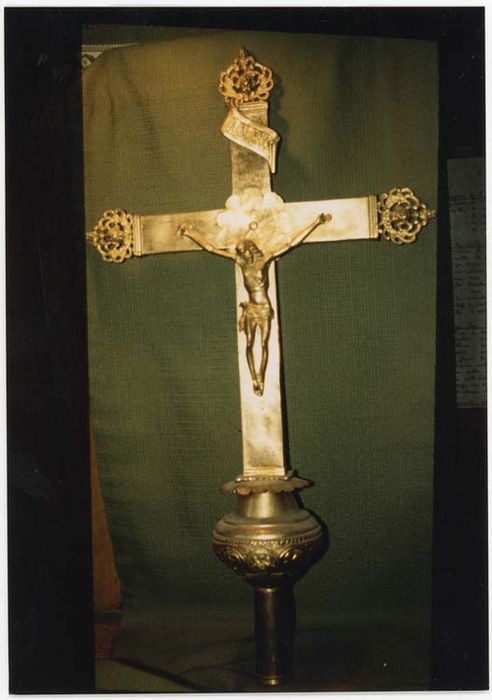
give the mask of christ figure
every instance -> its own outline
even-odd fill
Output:
[[[178,235],[186,236],[208,252],[232,259],[241,269],[244,285],[248,295],[248,301],[241,303],[242,313],[238,324],[239,330],[246,334],[247,344],[246,355],[255,393],[259,396],[263,396],[266,369],[268,361],[268,348],[273,310],[268,294],[268,273],[271,262],[302,242],[316,227],[331,220],[331,214],[321,214],[313,223],[296,235],[288,242],[275,240],[276,246],[262,244],[264,251],[252,237],[259,224],[253,220],[249,225],[249,230],[246,235],[238,240],[234,247],[219,247],[203,235],[190,227],[182,226],[178,227]],[[258,329],[260,334],[261,346],[261,358],[259,368],[256,368],[253,350]]]

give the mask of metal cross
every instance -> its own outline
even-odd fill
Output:
[[[148,216],[130,214],[122,210],[107,210],[93,230],[86,235],[107,262],[120,263],[134,256],[203,250],[231,259],[235,263],[243,452],[243,477],[248,480],[267,477],[282,478],[288,473],[284,455],[280,376],[281,351],[279,340],[275,260],[300,243],[323,243],[356,239],[376,239],[381,236],[398,244],[413,242],[419,232],[435,214],[422,204],[409,188],[395,188],[388,194],[358,198],[286,203],[271,189],[270,173],[275,171],[275,150],[280,136],[268,127],[268,98],[273,85],[272,72],[241,48],[236,60],[220,77],[219,89],[230,109],[221,130],[231,142],[232,177],[232,193],[222,210]]]
[[[272,71],[242,49],[234,63],[220,75],[219,88],[229,109],[221,132],[231,141],[232,193],[221,210],[151,216],[132,215],[122,210],[107,210],[88,237],[107,262],[120,263],[134,256],[203,250],[234,261],[235,267],[243,455],[243,473],[222,489],[237,494],[237,509],[217,523],[214,532],[214,548],[218,556],[256,588],[257,673],[264,683],[276,684],[289,672],[290,654],[288,642],[294,627],[292,585],[324,551],[323,532],[317,520],[307,511],[301,509],[292,492],[308,484],[289,470],[285,462],[281,392],[281,355],[277,301],[275,259],[303,243],[328,243],[345,240],[385,238],[397,244],[412,243],[420,231],[436,215],[407,188],[395,188],[385,195],[348,199],[285,203],[271,188],[271,172],[275,172],[275,152],[280,136],[268,126],[268,98],[273,85]]]

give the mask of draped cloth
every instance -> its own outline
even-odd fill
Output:
[[[304,245],[278,261],[279,309],[282,332],[290,466],[316,485],[302,494],[303,502],[327,522],[330,551],[296,586],[297,611],[296,678],[288,689],[323,690],[423,689],[430,684],[431,543],[434,419],[436,224],[431,222],[414,246],[399,247],[379,240]],[[219,486],[241,471],[240,403],[236,343],[234,274],[231,262],[202,252],[150,256],[115,265],[105,264],[91,246],[87,253],[90,397],[102,489],[123,593],[123,616],[112,658],[147,670],[181,687],[211,691],[260,689],[254,679],[254,630],[252,589],[220,563],[210,548],[213,524],[234,506],[231,499],[220,494]],[[410,186],[433,208],[437,202],[437,47],[429,42],[321,35],[223,31],[180,37],[108,51],[86,69],[83,80],[86,231],[92,228],[105,209],[121,207],[132,213],[153,214],[221,208],[231,191],[229,143],[220,132],[226,109],[217,89],[218,76],[244,47],[274,71],[276,83],[270,102],[270,125],[283,136],[273,188],[287,201],[356,197],[385,192],[396,186]]]

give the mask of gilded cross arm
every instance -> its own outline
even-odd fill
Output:
[[[415,241],[419,232],[437,214],[420,201],[410,188],[394,188],[390,192],[377,196],[292,203],[286,203],[284,207],[293,228],[301,229],[307,221],[313,220],[323,211],[330,212],[332,217],[330,224],[316,228],[303,242],[308,243],[362,239],[376,239],[380,237],[398,244],[411,243]],[[185,221],[188,226],[212,232],[219,216],[224,210],[143,216],[129,213],[122,209],[106,210],[92,231],[86,233],[86,238],[93,244],[107,262],[121,263],[132,257],[162,253],[195,251],[201,247],[187,237],[178,236],[178,229]]]

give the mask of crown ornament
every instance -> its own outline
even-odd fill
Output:
[[[219,91],[224,97],[226,104],[231,107],[237,107],[247,102],[267,102],[274,86],[273,75],[271,69],[258,62],[246,49],[241,48],[234,63],[221,73],[219,79]]]
[[[422,229],[433,219],[437,217],[436,211],[428,208],[426,204],[417,197],[412,189],[408,187],[394,188],[387,193],[381,194],[378,198],[377,206],[378,216],[378,232],[384,239],[399,245],[413,243]]]

